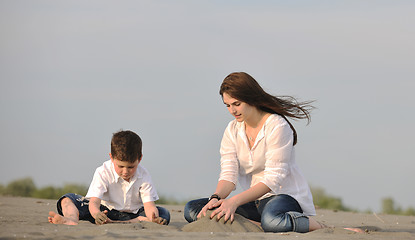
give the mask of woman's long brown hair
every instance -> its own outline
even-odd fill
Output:
[[[219,93],[223,98],[223,94],[226,93],[232,97],[248,104],[268,113],[277,114],[283,117],[289,124],[293,132],[294,141],[293,145],[297,144],[297,133],[292,124],[288,121],[287,117],[297,119],[307,119],[309,124],[311,120],[310,112],[314,107],[311,105],[312,101],[304,102],[298,102],[294,97],[288,96],[274,96],[267,93],[263,89],[253,77],[244,72],[235,72],[228,75],[222,82]]]

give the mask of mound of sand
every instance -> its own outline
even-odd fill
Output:
[[[221,218],[218,222],[216,218],[210,219],[210,215],[213,211],[208,211],[206,215],[194,222],[188,224],[183,227],[181,231],[188,232],[264,232],[261,228],[247,219],[238,214],[236,214],[233,222],[231,223],[230,221],[224,222],[224,218]]]

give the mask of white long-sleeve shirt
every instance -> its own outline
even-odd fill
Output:
[[[94,176],[89,188],[86,198],[96,197],[102,200],[101,204],[107,207],[111,210],[113,209],[125,212],[137,213],[144,203],[158,200],[159,198],[149,173],[145,168],[140,165],[137,166],[136,172],[130,180],[130,182],[123,180],[115,171],[112,161],[108,160],[95,170]]]
[[[295,161],[295,149],[293,145],[293,132],[286,120],[277,114],[272,114],[267,119],[257,136],[254,144],[251,149],[246,135],[244,122],[239,122],[234,120],[229,123],[225,131],[222,139],[220,151],[221,157],[221,171],[219,180],[225,180],[237,184],[238,180],[243,190],[246,190],[260,182],[269,187],[272,190],[258,199],[260,199],[279,194],[286,194],[291,196],[298,201],[303,211],[307,215],[316,215],[311,192],[307,183]]]

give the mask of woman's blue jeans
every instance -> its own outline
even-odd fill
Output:
[[[280,194],[263,199],[254,201],[240,206],[237,208],[236,213],[241,215],[244,217],[254,221],[260,222],[262,227],[265,232],[288,232],[292,231],[302,233],[309,232],[309,220],[307,216],[303,214],[301,207],[295,199],[288,195]],[[184,216],[187,221],[190,222],[197,220],[197,216],[202,209],[208,202],[208,198],[199,199],[193,200],[187,203],[184,209]]]

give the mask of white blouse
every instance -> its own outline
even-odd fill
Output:
[[[221,171],[219,180],[225,180],[234,183],[236,186],[238,179],[243,191],[261,182],[272,190],[258,199],[266,198],[273,195],[282,194],[290,195],[298,201],[305,215],[316,215],[311,192],[307,182],[300,171],[295,161],[295,148],[293,145],[293,132],[286,120],[277,114],[272,114],[267,119],[257,136],[254,144],[252,148],[249,147],[249,143],[245,131],[245,123],[234,120],[229,123],[225,131],[222,139],[220,151],[221,157]]]
[[[95,170],[94,176],[87,193],[86,198],[96,197],[102,200],[101,204],[107,207],[111,210],[113,209],[124,212],[137,213],[144,203],[158,200],[159,198],[149,173],[145,168],[140,165],[138,165],[136,172],[129,182],[119,177],[114,168],[112,161],[108,160]]]

